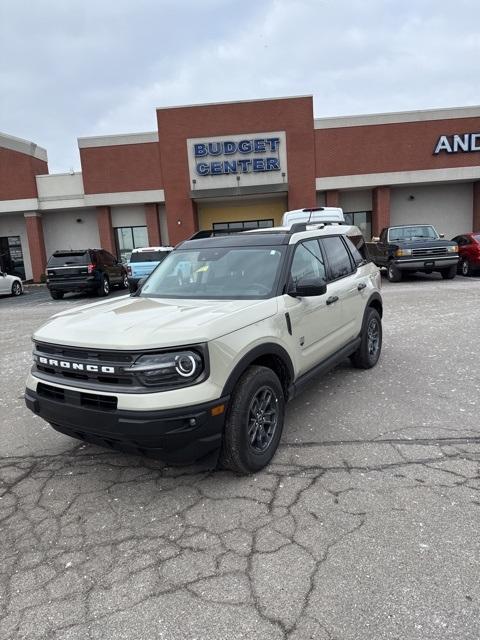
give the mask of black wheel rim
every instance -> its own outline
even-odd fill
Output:
[[[14,295],[20,295],[20,290],[21,292],[20,285],[18,283],[14,283],[13,288]]]
[[[367,346],[370,357],[376,356],[378,352],[380,344],[380,329],[378,321],[373,317],[368,324],[367,333]]]
[[[253,397],[250,403],[248,413],[248,438],[249,444],[252,450],[257,453],[262,453],[266,451],[270,445],[274,437],[278,423],[278,398],[274,390],[269,386],[264,385],[258,390]]]
[[[109,292],[109,284],[107,279],[105,279],[104,282],[104,292],[107,293]]]

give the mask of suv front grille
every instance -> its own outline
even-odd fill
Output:
[[[431,248],[425,247],[421,247],[423,248],[418,248],[412,249],[412,257],[430,258],[434,257],[443,256],[447,254],[447,247],[435,247]]]
[[[130,388],[139,383],[131,373],[125,373],[123,369],[133,363],[138,354],[131,354],[118,352],[83,349],[36,343],[34,350],[34,371],[53,381],[67,383],[74,386],[76,381],[91,387],[115,387],[117,391],[123,387]]]
[[[40,397],[57,402],[101,410],[104,411],[111,411],[117,409],[117,398],[113,396],[107,396],[90,393],[80,392],[59,388],[43,383],[38,383],[37,388],[37,393]]]

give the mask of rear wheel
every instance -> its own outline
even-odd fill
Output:
[[[110,291],[110,286],[108,278],[104,275],[100,286],[98,290],[98,295],[102,297],[108,296],[108,295]]]
[[[120,285],[120,288],[125,289],[129,288],[129,284],[128,277],[126,273],[125,274],[124,272],[122,281]]]
[[[18,281],[14,281],[12,285],[11,292],[13,296],[20,296],[23,292],[21,284]]]
[[[460,270],[461,274],[465,277],[468,277],[472,275],[473,271],[471,264],[467,259],[463,259],[460,263]]]
[[[454,279],[456,275],[457,270],[457,266],[456,265],[452,265],[452,266],[448,268],[441,271],[441,275],[443,279]]]
[[[397,268],[395,264],[391,263],[390,262],[387,268],[387,279],[391,282],[400,282],[402,278],[402,272]]]
[[[285,402],[284,394],[279,378],[270,368],[259,366],[251,366],[241,377],[233,392],[226,422],[219,462],[221,466],[240,474],[249,474],[259,471],[269,463],[274,455],[281,437],[284,422]]]
[[[355,353],[351,356],[351,361],[354,367],[364,369],[369,369],[376,365],[381,354],[382,342],[382,328],[381,317],[376,309],[369,307],[366,312],[361,338],[361,342],[359,347]]]
[[[50,290],[50,294],[52,298],[52,299],[57,300],[63,299],[64,295],[64,291]]]

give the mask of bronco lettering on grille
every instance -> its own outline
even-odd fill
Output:
[[[49,358],[43,356],[39,356],[35,358],[39,363],[47,366],[56,367],[62,369],[76,371],[83,371],[93,373],[108,373],[112,374],[115,373],[115,367],[99,365],[87,364]]]

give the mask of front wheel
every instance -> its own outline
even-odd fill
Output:
[[[228,469],[240,474],[248,474],[256,472],[265,467],[272,459],[278,446],[283,429],[285,408],[285,397],[279,378],[271,369],[261,366],[250,366],[238,381],[233,392],[225,426],[219,463],[221,467]]]
[[[402,272],[392,263],[390,263],[387,268],[387,279],[391,282],[400,282],[402,278]]]
[[[63,299],[64,295],[64,292],[62,291],[50,290],[50,294],[52,298],[52,299],[57,300]]]
[[[23,292],[22,287],[20,283],[16,281],[14,281],[12,285],[11,292],[13,296],[20,296]]]
[[[381,354],[382,342],[382,325],[380,315],[376,309],[369,307],[367,310],[362,332],[360,345],[356,352],[351,357],[351,361],[354,367],[364,369],[369,369],[376,365]]]
[[[454,279],[456,275],[457,270],[457,266],[456,265],[452,265],[452,266],[448,268],[441,271],[441,275],[443,279]]]

